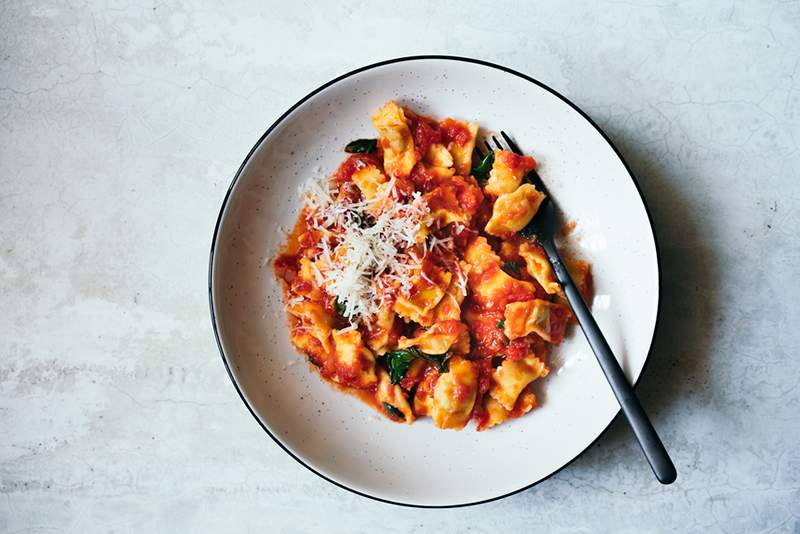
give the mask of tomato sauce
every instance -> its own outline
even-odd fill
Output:
[[[313,286],[309,282],[297,276],[291,284],[291,292],[296,294],[300,294],[304,295],[307,294],[313,290]]]
[[[418,385],[415,393],[415,397],[419,402],[420,406],[424,406],[427,402],[429,398],[433,396],[435,385],[441,375],[434,367],[430,366],[425,371],[422,379]],[[429,415],[426,413],[421,413],[424,411],[420,411],[419,415]],[[415,402],[415,407],[417,406],[417,402]]]
[[[517,418],[528,412],[525,409],[527,403],[522,401],[527,397],[527,394],[533,394],[532,389],[530,384],[523,389],[518,398],[513,408],[509,414],[509,419]],[[528,411],[531,410],[537,406],[535,395],[532,399],[532,404]]]
[[[488,310],[475,302],[468,296],[463,305],[464,318],[471,330],[473,343],[471,352],[474,357],[488,357],[505,353],[508,341],[498,323],[504,319],[502,310]]]
[[[479,208],[483,200],[483,194],[476,183],[460,176],[454,176],[436,185],[425,194],[425,200],[431,211],[444,210],[456,214],[465,221],[469,221]],[[435,184],[438,178],[424,182],[427,187]],[[422,173],[417,173],[417,178],[425,175]]]
[[[467,331],[467,327],[459,320],[448,320],[444,321],[440,321],[434,324],[430,331],[433,333],[455,336],[459,336]]]
[[[430,192],[425,195],[425,200],[431,211],[442,209],[456,213],[462,212],[459,208],[457,198],[455,194],[455,188],[448,184],[443,184],[436,187]]]
[[[395,177],[395,190],[397,194],[400,199],[404,199],[411,196],[416,190],[413,181],[409,178]]]
[[[514,302],[521,302],[533,300],[537,297],[531,284],[528,282],[519,281],[519,282],[507,285],[507,291],[504,296],[505,297],[502,301],[502,306],[504,309],[506,304]]]
[[[484,228],[492,216],[493,212],[494,198],[490,195],[484,195],[482,202],[475,214],[474,221],[474,225],[479,228]]]
[[[424,163],[419,162],[413,167],[409,177],[409,179],[415,187],[417,189],[426,193],[432,190],[437,184],[436,176],[428,169]]]
[[[479,395],[485,394],[489,389],[492,383],[492,374],[494,370],[491,358],[483,358],[474,362],[476,364],[478,371],[478,391]]]
[[[428,369],[432,367],[432,364],[422,359],[414,359],[405,375],[400,382],[400,386],[405,389],[410,391],[415,386],[422,381]]]
[[[351,364],[342,364],[339,360],[335,360],[334,366],[335,370],[335,375],[339,381],[341,383],[348,386],[356,387],[360,384],[361,376],[365,369],[372,362],[366,362],[363,358],[359,358]]]
[[[478,394],[476,400],[471,417],[471,418],[476,424],[476,430],[481,431],[485,430],[489,420],[488,414],[483,406],[483,399],[484,395]]]
[[[335,318],[339,322],[343,322],[341,317],[336,310],[336,306],[335,304],[336,298],[328,293],[324,288],[320,288],[321,299],[321,303],[327,312]]]
[[[530,348],[529,342],[523,338],[512,340],[506,348],[506,358],[509,360],[521,360],[528,356]]]
[[[586,272],[582,286],[580,288],[580,292],[585,302],[588,304],[591,302],[591,297],[593,293],[593,277],[590,270]]]
[[[284,293],[288,289],[288,285],[294,281],[300,268],[299,263],[304,254],[306,247],[303,241],[304,236],[307,232],[307,227],[306,220],[307,212],[304,208],[292,231],[288,237],[286,245],[283,250],[276,258],[273,263],[273,270],[276,276],[284,282]]]
[[[303,251],[314,248],[316,246],[317,240],[316,232],[309,230],[299,235],[297,239],[298,244],[300,249]]]
[[[525,274],[522,278],[527,280],[533,285],[534,289],[534,298],[539,299],[545,300],[549,300],[552,298],[539,283],[528,274],[523,266],[522,272]]]
[[[365,154],[352,154],[347,157],[337,170],[334,176],[334,180],[339,184],[351,181],[354,173],[371,165],[382,169],[381,160],[377,154],[381,151]]]
[[[466,126],[461,122],[450,119],[445,119],[439,123],[442,139],[444,143],[454,142],[460,146],[465,146],[470,140],[472,136]]]
[[[449,230],[457,251],[463,256],[468,246],[480,234],[475,230],[462,225],[450,225],[447,227]]]
[[[415,150],[419,159],[423,159],[427,153],[432,144],[442,144],[442,135],[436,122],[426,117],[416,115],[408,114],[407,119],[414,143]]]
[[[537,163],[533,157],[525,155],[519,155],[513,152],[504,151],[501,157],[504,164],[511,169],[521,172],[522,174],[526,174],[532,170],[537,166]]]
[[[477,430],[480,431],[485,429],[489,419],[488,414],[484,408],[483,400],[491,385],[492,381],[492,374],[494,370],[492,363],[492,358],[484,358],[474,361],[478,372],[478,386],[475,403],[472,411],[471,418],[476,424]]]
[[[552,339],[552,342],[558,344],[563,340],[566,327],[571,314],[567,309],[561,306],[553,306],[550,311],[550,331],[549,333]]]
[[[361,197],[361,192],[358,186],[354,182],[350,181],[340,182],[337,198],[340,200],[351,203],[354,203],[359,201]]]
[[[423,280],[427,279],[436,286],[445,287],[447,286],[446,271],[442,270],[430,255],[427,255],[422,262],[422,266]],[[429,283],[427,287],[430,287]]]
[[[313,365],[321,374],[327,358],[326,355],[325,350],[317,338],[309,337],[306,341],[306,346],[304,347],[304,351],[309,357],[309,359]],[[300,329],[300,322],[295,319],[292,330],[294,335],[298,334]]]
[[[468,385],[463,383],[458,375],[453,375],[455,379],[454,382],[454,386],[452,392],[452,400],[458,403],[463,403],[471,398],[474,392],[473,388]]]
[[[471,177],[467,178],[456,176],[452,182],[456,187],[456,194],[458,199],[458,203],[461,208],[471,216],[475,214],[482,204],[484,196],[476,180]]]
[[[300,256],[297,254],[280,254],[275,260],[273,264],[273,269],[277,277],[282,280],[286,284],[291,284],[295,279],[299,270],[299,262]]]

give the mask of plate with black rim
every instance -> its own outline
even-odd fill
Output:
[[[344,74],[302,98],[271,125],[250,150],[225,195],[213,235],[209,269],[209,294],[212,324],[225,367],[244,404],[271,438],[298,462],[326,480],[362,496],[396,504],[426,507],[466,506],[505,497],[541,482],[574,460],[599,437],[620,409],[589,347],[576,327],[549,358],[550,374],[535,387],[540,406],[528,415],[480,433],[472,425],[460,431],[439,430],[426,418],[409,425],[393,423],[354,397],[341,393],[322,380],[290,342],[281,289],[272,272],[272,261],[302,207],[297,187],[309,177],[333,173],[343,157],[342,148],[350,139],[374,136],[370,115],[390,99],[423,114],[479,122],[483,131],[510,131],[523,150],[536,158],[540,174],[566,217],[576,223],[575,230],[559,245],[592,263],[595,293],[591,309],[630,381],[635,383],[644,369],[658,322],[660,275],[655,235],[642,193],[621,155],[597,125],[570,101],[534,78],[496,64],[468,58],[441,56],[415,56],[381,62]]]

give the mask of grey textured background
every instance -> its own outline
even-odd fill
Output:
[[[800,532],[799,262],[800,137],[800,3],[796,2],[664,2],[530,3],[403,2],[400,16],[373,2],[205,2],[0,2],[0,435],[0,532],[397,532],[662,532]],[[579,460],[537,488],[490,505],[446,511],[417,511],[372,502],[335,488],[299,466],[268,439],[244,408],[226,376],[211,334],[206,298],[207,254],[216,213],[231,177],[254,141],[283,110],[327,79],[372,61],[417,53],[453,53],[498,61],[544,81],[585,109],[614,139],[638,176],[652,211],[660,241],[664,276],[662,328],[639,391],[677,462],[679,481],[665,488],[654,481],[623,421],[619,421]]]

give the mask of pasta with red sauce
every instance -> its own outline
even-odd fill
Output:
[[[529,412],[538,405],[530,384],[548,375],[547,357],[550,347],[561,342],[572,315],[542,250],[517,234],[534,216],[544,195],[525,179],[536,166],[534,158],[500,150],[483,163],[474,156],[479,124],[449,118],[439,121],[420,115],[390,100],[371,117],[379,138],[358,140],[348,145],[349,154],[330,178],[310,180],[303,188],[304,207],[273,268],[284,289],[291,339],[324,378],[368,401],[390,420],[409,423],[428,415],[439,428],[461,429],[473,419],[479,432]],[[592,279],[588,262],[574,260],[567,263],[585,299],[590,297]]]

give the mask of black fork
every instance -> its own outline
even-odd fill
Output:
[[[547,257],[583,332],[587,339],[657,479],[664,484],[670,484],[677,478],[677,472],[664,446],[634,392],[611,349],[564,265],[554,242],[554,238],[557,222],[557,213],[555,204],[538,174],[534,169],[526,178],[546,196],[533,219],[520,233],[524,237],[541,245]],[[514,141],[502,130],[501,135],[512,152],[522,155],[521,151]],[[505,150],[496,137],[491,137],[498,150]],[[494,151],[488,140],[484,140],[486,147],[490,152]],[[478,154],[483,158],[481,151],[477,149]]]

